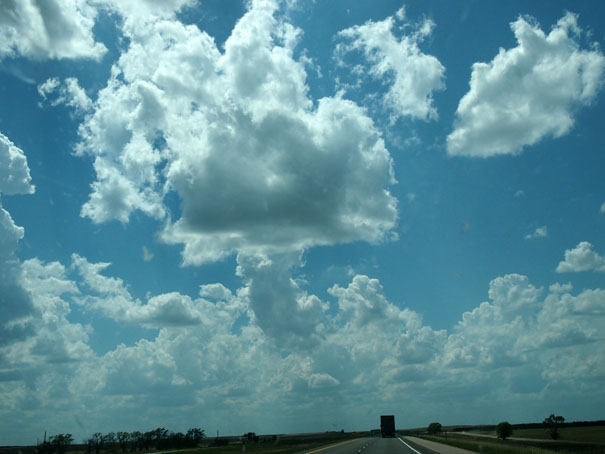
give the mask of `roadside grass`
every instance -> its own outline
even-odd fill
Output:
[[[605,426],[590,426],[586,427],[568,427],[559,429],[559,439],[562,440],[581,441],[590,442],[601,442],[605,443]],[[513,437],[529,438],[536,439],[542,439],[547,440],[551,439],[550,432],[546,429],[535,428],[533,429],[521,429],[513,430]]]
[[[206,445],[191,449],[160,451],[151,450],[147,451],[131,451],[129,450],[124,453],[120,450],[101,450],[100,454],[160,454],[164,453],[185,454],[238,454],[242,453],[263,454],[299,454],[314,450],[322,447],[350,441],[360,436],[351,435],[349,436],[306,438],[285,437],[274,440],[265,440],[255,443],[251,443],[233,442],[219,446],[213,446],[212,440],[205,439]],[[9,447],[0,449],[1,454],[37,454],[35,445],[27,447]],[[75,446],[71,446],[68,450],[66,454],[86,454],[86,451],[79,449]]]
[[[560,440],[565,440],[587,442],[600,442],[605,443],[605,426],[588,426],[584,427],[568,427],[560,428],[559,431]],[[542,440],[549,440],[551,439],[549,430],[544,428],[532,428],[530,429],[513,429],[513,437],[528,438]],[[496,431],[470,431],[470,433],[473,433],[496,436]]]
[[[538,440],[535,442],[528,442],[508,440],[504,441],[495,439],[489,439],[478,437],[448,436],[448,438],[425,435],[421,435],[420,438],[441,443],[479,453],[486,454],[589,454],[603,453],[603,447],[577,444],[559,443],[546,445]]]

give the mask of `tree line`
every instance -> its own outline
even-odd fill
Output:
[[[195,428],[190,428],[186,433],[170,431],[161,427],[147,432],[136,431],[132,432],[112,432],[104,434],[97,432],[83,441],[87,454],[98,454],[102,451],[117,452],[130,452],[158,450],[192,448],[197,447],[206,436],[203,429]],[[73,442],[73,438],[70,433],[51,436],[37,447],[38,454],[64,454]]]
[[[559,430],[562,426],[565,420],[564,416],[559,416],[552,413],[547,419],[546,417],[540,426],[549,431],[550,436],[553,440],[557,440],[560,437]],[[498,438],[504,440],[513,434],[513,427],[509,422],[505,421],[498,424],[495,428]],[[432,435],[438,435],[442,430],[442,425],[437,422],[432,422],[427,428],[427,432]]]

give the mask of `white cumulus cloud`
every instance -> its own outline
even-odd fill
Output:
[[[31,183],[30,172],[25,154],[19,147],[15,146],[9,138],[0,133],[0,277],[0,345],[21,337],[30,332],[32,328],[30,318],[36,311],[29,293],[20,283],[21,265],[15,254],[19,241],[24,237],[24,228],[15,224],[9,212],[2,207],[1,196],[17,194],[34,194],[35,188]]]
[[[98,4],[102,5],[107,8],[122,15],[125,20],[130,21],[135,21],[148,20],[154,17],[170,17],[176,12],[187,6],[192,6],[199,2],[199,0],[93,0]]]
[[[525,146],[534,144],[547,136],[559,137],[568,133],[572,127],[576,110],[591,103],[602,86],[605,58],[596,46],[589,50],[581,49],[580,40],[582,33],[577,23],[577,16],[568,12],[546,35],[532,18],[520,17],[510,25],[519,45],[509,50],[502,49],[490,63],[474,63],[472,71],[469,92],[462,98],[457,109],[454,130],[447,138],[447,150],[449,154],[481,157],[520,153]]]
[[[149,297],[145,304],[133,297],[122,279],[104,275],[105,270],[112,264],[108,263],[91,263],[85,258],[73,253],[72,258],[72,267],[80,277],[82,287],[87,290],[82,294],[74,297],[76,303],[98,311],[104,315],[122,324],[139,325],[150,328],[179,327],[194,325],[206,325],[219,322],[224,322],[227,315],[222,316],[222,320],[214,319],[210,320],[207,314],[217,312],[210,308],[220,307],[225,311],[237,312],[243,310],[243,305],[238,301],[234,301],[228,292],[219,284],[209,284],[203,288],[209,292],[200,291],[204,295],[211,294],[217,300],[214,304],[203,298],[195,299],[177,292],[172,292]]]
[[[23,238],[24,229],[15,224],[9,212],[4,209],[0,202],[0,321],[0,344],[8,342],[23,335],[32,329],[29,318],[35,311],[30,294],[20,283],[21,265],[15,254],[19,241]]]
[[[581,241],[575,248],[566,250],[564,254],[564,260],[559,263],[556,269],[557,273],[590,271],[605,272],[605,258],[603,257],[593,250],[593,245],[586,241]]]
[[[7,137],[0,132],[0,193],[8,195],[13,194],[30,194],[34,192],[35,188],[31,183],[31,179],[30,172],[24,152],[18,147]]]
[[[384,106],[392,112],[392,120],[403,115],[427,120],[437,118],[437,111],[433,104],[433,92],[445,89],[444,79],[445,67],[433,56],[420,52],[419,45],[424,39],[430,36],[435,25],[431,20],[426,19],[417,25],[412,25],[406,20],[404,7],[394,15],[378,22],[371,21],[345,29],[337,35],[345,41],[337,46],[337,56],[341,59],[348,53],[355,51],[362,52],[369,64],[369,74],[390,87],[383,97]],[[406,33],[411,28],[412,32]],[[357,73],[363,72],[358,69]]]
[[[240,255],[238,271],[244,285],[234,293],[219,283],[200,286],[200,299],[172,292],[150,297],[144,305],[133,299],[121,278],[105,276],[109,264],[94,264],[74,255],[71,280],[69,269],[56,262],[46,264],[34,258],[23,263],[23,277],[38,311],[36,333],[0,350],[11,366],[0,368],[0,388],[6,397],[0,418],[33,413],[41,417],[58,414],[73,434],[82,429],[70,426],[68,415],[82,418],[89,414],[89,428],[128,424],[126,408],[145,414],[145,423],[154,427],[172,413],[174,424],[188,424],[193,416],[215,424],[230,424],[224,431],[242,432],[259,418],[288,432],[328,405],[342,414],[361,415],[377,405],[398,403],[419,412],[435,396],[450,395],[449,405],[476,405],[488,399],[497,407],[515,402],[543,406],[545,389],[557,388],[564,394],[558,405],[576,405],[589,388],[592,401],[605,399],[601,389],[603,342],[601,334],[605,311],[605,291],[595,288],[573,294],[571,285],[554,284],[546,291],[531,284],[526,276],[512,274],[496,278],[489,284],[488,300],[462,315],[461,321],[448,332],[425,325],[420,314],[388,301],[378,280],[356,274],[347,286],[332,286],[327,293],[332,301],[323,301],[303,290],[304,282],[293,277],[301,259],[294,254],[273,258]],[[155,337],[117,346],[100,355],[90,349],[89,328],[66,320],[73,306],[70,301],[102,312],[119,322],[159,328]],[[502,402],[492,400],[495,385]],[[62,391],[60,402],[55,402],[58,390]],[[329,423],[320,416],[319,427]],[[305,336],[314,337],[305,346]],[[313,328],[323,323],[322,332]]]
[[[124,29],[132,44],[121,57],[106,88],[100,91],[93,111],[82,126],[78,152],[92,154],[97,175],[89,201],[82,207],[82,214],[99,223],[114,219],[126,222],[135,209],[162,220],[167,213],[178,214],[164,206],[165,195],[175,192],[181,200],[180,215],[170,219],[160,237],[166,242],[184,245],[183,257],[186,264],[199,264],[219,259],[234,252],[268,254],[302,250],[306,247],[362,240],[376,243],[390,238],[397,218],[396,201],[387,188],[395,182],[390,154],[373,122],[357,104],[336,96],[314,100],[309,97],[304,63],[293,57],[300,31],[276,17],[277,2],[261,1],[250,3],[250,10],[238,21],[221,54],[211,37],[194,26],[187,26],[170,19],[127,24]]]
[[[288,254],[270,257],[246,256],[241,253],[238,257],[238,266],[237,273],[243,278],[246,285],[245,295],[252,313],[253,320],[269,336],[273,338],[281,345],[289,348],[308,347],[317,343],[325,334],[325,317],[324,312],[328,309],[327,305],[314,295],[308,295],[291,276],[290,269],[298,263],[297,257]]]
[[[97,13],[96,9],[85,0],[5,0],[0,3],[0,59],[6,57],[21,56],[38,59],[88,58],[99,60],[105,53],[107,49],[103,44],[95,41],[93,30]]]
[[[88,331],[82,324],[68,322],[67,317],[71,310],[69,300],[71,296],[79,294],[80,290],[75,283],[68,278],[67,268],[57,262],[45,263],[36,258],[23,262],[23,285],[33,297],[34,303],[40,314],[40,319],[35,322],[36,328],[35,335],[24,343],[30,348],[30,353],[36,357],[50,363],[79,361],[91,358],[93,354],[89,344]]]

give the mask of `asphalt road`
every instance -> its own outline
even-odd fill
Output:
[[[369,438],[361,438],[308,452],[307,454],[317,453],[318,454],[434,454],[434,452],[398,438],[386,438],[373,437]]]

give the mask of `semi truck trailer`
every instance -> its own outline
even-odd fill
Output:
[[[381,415],[381,433],[382,437],[396,437],[395,428],[395,424],[394,415]]]

